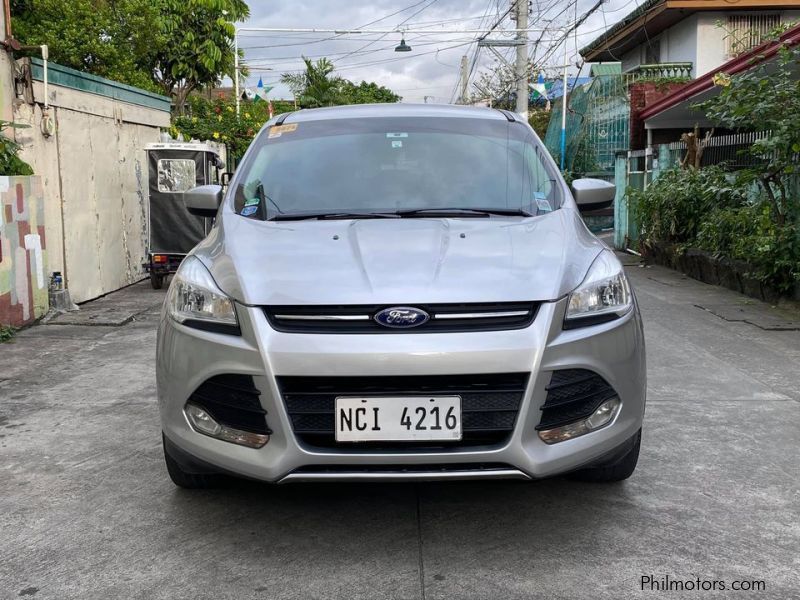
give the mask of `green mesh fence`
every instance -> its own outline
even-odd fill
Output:
[[[610,172],[614,170],[615,151],[627,150],[629,146],[629,128],[630,112],[628,95],[624,77],[620,75],[601,75],[593,78],[591,82],[577,87],[570,92],[566,124],[566,152],[565,169],[575,173],[585,173],[601,171]],[[561,99],[557,99],[552,106],[551,118],[544,142],[556,162],[560,164],[561,116]]]

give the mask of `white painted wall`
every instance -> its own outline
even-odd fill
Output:
[[[726,53],[726,30],[719,23],[727,24],[728,15],[737,13],[733,11],[716,11],[712,12],[698,12],[677,23],[652,39],[660,40],[661,62],[693,62],[692,77],[696,78],[712,71],[728,60]],[[623,71],[628,71],[645,62],[645,44],[642,44],[621,56]],[[783,23],[800,21],[800,9],[799,10],[781,11]]]
[[[693,14],[672,26],[662,34],[661,47],[661,62],[690,62],[694,65],[697,61],[698,45],[698,14]],[[693,66],[692,77],[696,77]]]
[[[623,72],[629,71],[644,63],[643,52],[643,46],[639,46],[620,56],[621,62],[621,67]]]
[[[34,85],[35,106],[19,102],[14,110],[15,120],[32,125],[29,129],[18,130],[17,138],[24,148],[21,155],[42,178],[45,198],[45,219],[50,271],[62,271],[73,301],[80,302],[94,298],[139,280],[145,275],[142,266],[146,256],[146,203],[147,171],[144,149],[145,144],[158,141],[160,129],[168,127],[170,116],[168,112],[116,101],[108,97],[58,86],[49,86],[50,114],[56,118],[57,133],[48,138],[41,133],[43,86],[38,80]]]

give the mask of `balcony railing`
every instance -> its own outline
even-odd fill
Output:
[[[633,83],[637,81],[644,80],[673,79],[691,79],[693,63],[689,62],[671,62],[673,63],[642,64],[625,73],[629,83]]]

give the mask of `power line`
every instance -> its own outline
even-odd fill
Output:
[[[344,56],[338,60],[343,60],[356,53],[361,51],[375,43],[375,42],[383,39],[389,34],[383,34],[376,40],[371,41],[352,52]],[[399,24],[398,27],[406,23],[414,17],[438,1],[436,0],[430,0],[430,3],[418,10]],[[393,13],[393,15],[415,7],[429,0],[423,0],[415,4],[400,11]]]

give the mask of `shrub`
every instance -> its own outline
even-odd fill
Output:
[[[765,201],[755,204],[734,208],[722,208],[713,210],[704,221],[699,230],[696,242],[698,247],[712,252],[719,257],[727,257],[747,263],[752,269],[749,274],[767,284],[782,293],[792,292],[796,281],[800,281],[800,239],[793,225],[780,227],[775,224],[770,204]]]
[[[33,171],[29,164],[19,158],[18,153],[21,147],[14,141],[0,134],[0,176],[23,176],[32,175]],[[8,127],[13,128],[20,128],[29,127],[26,125],[16,124],[6,121],[0,120],[0,132]]]
[[[629,203],[642,228],[640,242],[647,247],[658,241],[681,244],[690,243],[695,239],[705,218],[713,209],[741,206],[746,202],[746,194],[743,188],[730,181],[728,175],[720,168],[714,166],[698,170],[686,170],[672,169],[662,172],[659,178],[644,191],[632,189],[628,192]]]
[[[645,250],[658,242],[676,244],[681,248],[696,247],[709,251],[718,257],[725,257],[746,263],[750,267],[749,275],[782,293],[790,293],[800,278],[800,237],[795,223],[777,224],[772,203],[762,195],[753,198],[747,193],[753,190],[752,177],[746,172],[734,177],[718,167],[707,167],[702,169],[667,170],[644,191],[634,190],[629,191],[631,206],[641,225],[640,243]]]
[[[12,338],[15,332],[15,331],[12,327],[0,324],[0,343],[6,342]]]

